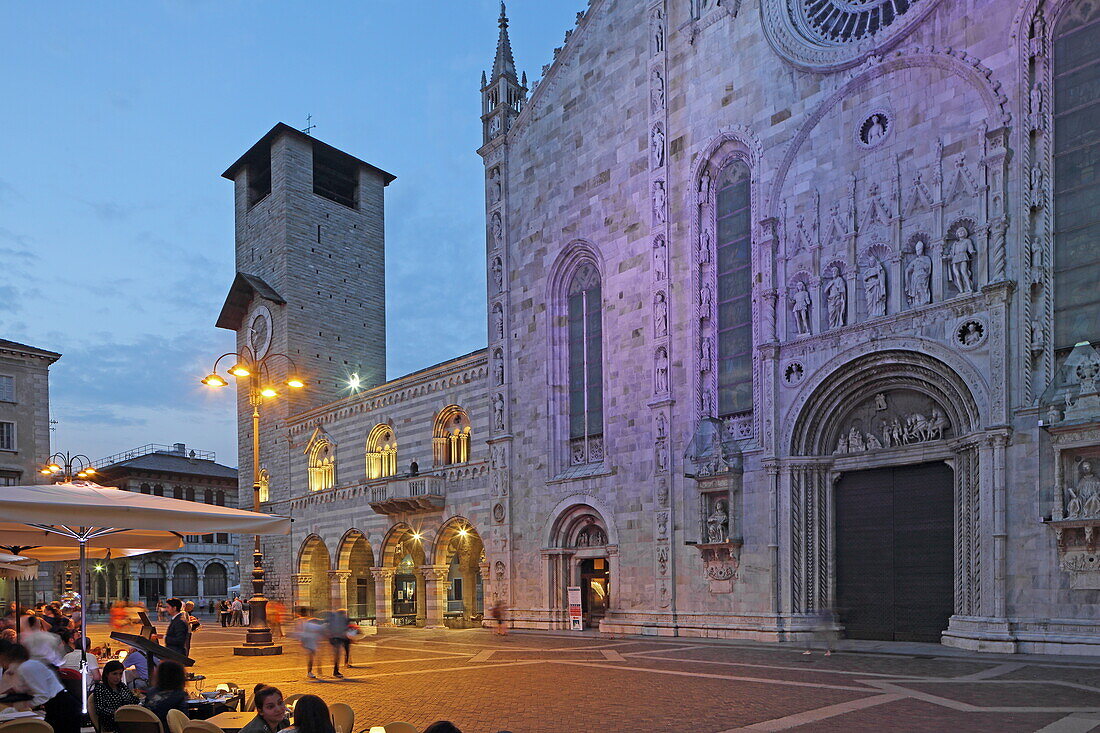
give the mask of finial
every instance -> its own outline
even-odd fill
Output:
[[[506,13],[506,9],[504,0],[501,0],[501,10],[498,25],[501,29],[506,29],[508,26],[508,19]]]
[[[485,71],[483,69],[481,77],[481,86],[483,87],[487,85],[487,76]]]

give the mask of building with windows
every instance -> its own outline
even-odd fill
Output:
[[[516,72],[503,11],[494,63],[481,91],[486,195],[487,348],[398,379],[385,380],[383,192],[394,176],[284,125],[278,125],[224,174],[235,182],[237,275],[217,325],[237,331],[239,347],[286,352],[311,384],[265,412],[260,450],[270,510],[295,516],[293,535],[264,542],[273,594],[308,606],[346,605],[380,623],[473,624],[491,599],[504,599],[519,627],[565,628],[569,587],[580,586],[586,622],[608,632],[782,640],[805,636],[822,610],[834,607],[851,638],[934,641],[985,651],[1100,652],[1100,478],[1100,358],[1089,343],[1100,340],[1100,179],[1094,172],[1100,144],[1100,4],[1091,0],[742,0],[655,0],[633,3],[592,0],[535,84]],[[249,409],[241,396],[241,466],[251,466]]]
[[[203,535],[188,535],[182,548],[174,552],[156,552],[129,558],[119,558],[96,563],[89,587],[90,600],[108,604],[116,600],[140,601],[152,609],[158,601],[174,596],[195,601],[202,609],[211,601],[216,602],[228,597],[228,588],[238,583],[238,537],[230,532]],[[170,445],[149,444],[97,460],[97,482],[124,490],[221,506],[238,506],[238,470],[218,463],[214,452],[189,449],[184,443]]]
[[[41,483],[39,471],[48,461],[50,454],[49,367],[60,358],[60,354],[0,338],[0,486]]]

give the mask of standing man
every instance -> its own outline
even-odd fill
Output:
[[[167,605],[170,621],[164,638],[166,647],[187,657],[190,644],[191,631],[188,618],[182,611],[183,602],[179,599],[174,597],[167,600]]]
[[[231,612],[231,618],[230,625],[239,626],[244,625],[243,618],[243,604],[239,596],[234,598],[234,599],[230,606]]]

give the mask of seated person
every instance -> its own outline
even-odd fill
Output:
[[[156,668],[153,682],[154,686],[148,690],[146,697],[142,704],[156,714],[161,721],[164,731],[170,730],[167,720],[167,714],[170,709],[177,709],[182,712],[186,712],[187,695],[184,689],[185,683],[185,671],[182,665],[174,661],[166,660],[159,663]]]
[[[319,696],[307,694],[298,699],[294,707],[293,716],[293,726],[287,729],[287,733],[336,733],[329,708]]]
[[[125,669],[127,673],[128,684],[134,691],[144,691],[149,685],[150,676],[148,666],[148,658],[144,652],[133,647],[130,647],[125,660]]]
[[[255,686],[254,698],[255,708],[257,715],[242,728],[240,733],[274,733],[288,727],[287,712],[281,691],[273,687],[259,684]]]
[[[103,668],[102,681],[95,684],[92,691],[94,697],[95,709],[98,715],[100,732],[111,733],[117,730],[114,716],[116,710],[124,705],[134,705],[139,704],[139,699],[123,682],[124,668],[121,662],[114,660],[106,662]]]
[[[63,669],[71,669],[79,672],[82,657],[78,640],[70,638],[67,648],[71,650],[65,654],[59,667]],[[96,655],[89,650],[90,645],[84,637],[85,654],[87,665],[89,685],[93,682],[97,682],[102,678]],[[65,634],[61,638],[65,640]]]
[[[12,690],[23,691],[32,695],[31,706],[42,709],[45,721],[53,727],[54,733],[79,733],[82,715],[80,701],[73,697],[63,686],[54,670],[38,660],[30,659],[28,651],[24,646],[0,639],[0,665],[5,671],[5,675],[13,673],[18,675],[18,679],[12,682]]]

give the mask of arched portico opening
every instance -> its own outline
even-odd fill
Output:
[[[808,389],[805,402],[797,411],[788,435],[791,458],[784,465],[789,512],[789,547],[784,610],[794,616],[789,628],[796,633],[807,630],[800,618],[826,608],[836,608],[849,636],[858,638],[938,641],[958,616],[975,616],[992,611],[981,595],[981,556],[992,517],[983,517],[982,492],[990,490],[981,465],[992,465],[996,439],[982,430],[975,393],[983,387],[979,377],[962,376],[944,362],[925,353],[898,349],[879,351],[839,363]]]
[[[608,525],[600,511],[590,503],[578,501],[561,509],[551,528],[548,546],[543,553],[546,560],[548,576],[551,580],[549,605],[554,626],[564,628],[568,625],[568,586],[580,586],[583,618],[586,627],[597,628],[612,606],[613,583],[617,582],[617,546],[613,544]]]
[[[463,628],[480,625],[484,612],[484,573],[487,569],[483,541],[473,525],[465,517],[457,516],[448,520],[439,530],[434,546],[434,565],[445,569],[445,596],[443,614],[444,624],[450,627]]]
[[[338,577],[337,582],[342,583],[343,599],[343,606],[347,608],[349,616],[354,619],[375,618],[375,593],[374,580],[371,569],[374,565],[373,551],[364,534],[358,530],[352,529],[347,532],[342,539],[337,555]]]
[[[305,540],[300,551],[298,565],[299,580],[297,605],[306,607],[318,611],[330,608],[331,604],[329,574],[331,567],[329,551],[323,540],[318,535],[311,535]]]
[[[406,524],[402,523],[392,527],[383,543],[383,556],[384,568],[392,578],[389,591],[390,611],[389,615],[394,625],[426,625],[426,581],[419,569],[425,564],[426,552],[423,534]]]

